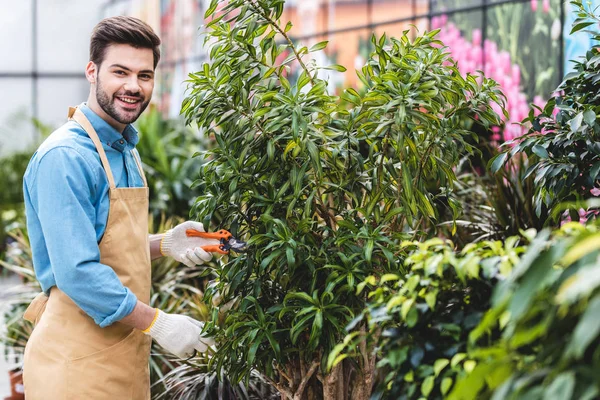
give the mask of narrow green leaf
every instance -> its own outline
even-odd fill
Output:
[[[328,70],[334,70],[340,72],[344,72],[347,70],[346,68],[342,66],[337,64],[327,66],[322,68]]]
[[[312,52],[324,49],[327,46],[328,42],[329,41],[322,41],[312,46],[309,50],[309,52]]]
[[[492,173],[492,174],[496,174],[499,170],[504,164],[508,156],[508,153],[504,152],[506,153],[501,153],[496,156],[490,160],[490,169]]]

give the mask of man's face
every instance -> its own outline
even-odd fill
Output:
[[[153,53],[151,49],[136,48],[126,44],[113,44],[106,49],[104,59],[97,69],[95,92],[97,103],[106,114],[120,124],[129,124],[135,122],[150,102],[154,85],[154,76]]]

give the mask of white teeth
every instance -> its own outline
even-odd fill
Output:
[[[128,103],[132,104],[137,102],[137,100],[126,99],[124,98],[119,98],[120,100],[125,102]]]

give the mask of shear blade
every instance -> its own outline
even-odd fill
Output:
[[[247,244],[248,243],[239,241],[234,238],[231,238],[228,243],[228,247],[232,250],[236,252],[244,252],[246,249]]]

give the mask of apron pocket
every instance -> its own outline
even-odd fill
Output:
[[[67,376],[69,399],[131,399],[136,371],[139,367],[137,360],[138,353],[144,334],[139,331],[134,330],[125,337],[115,344],[104,349],[85,356],[67,360]]]

